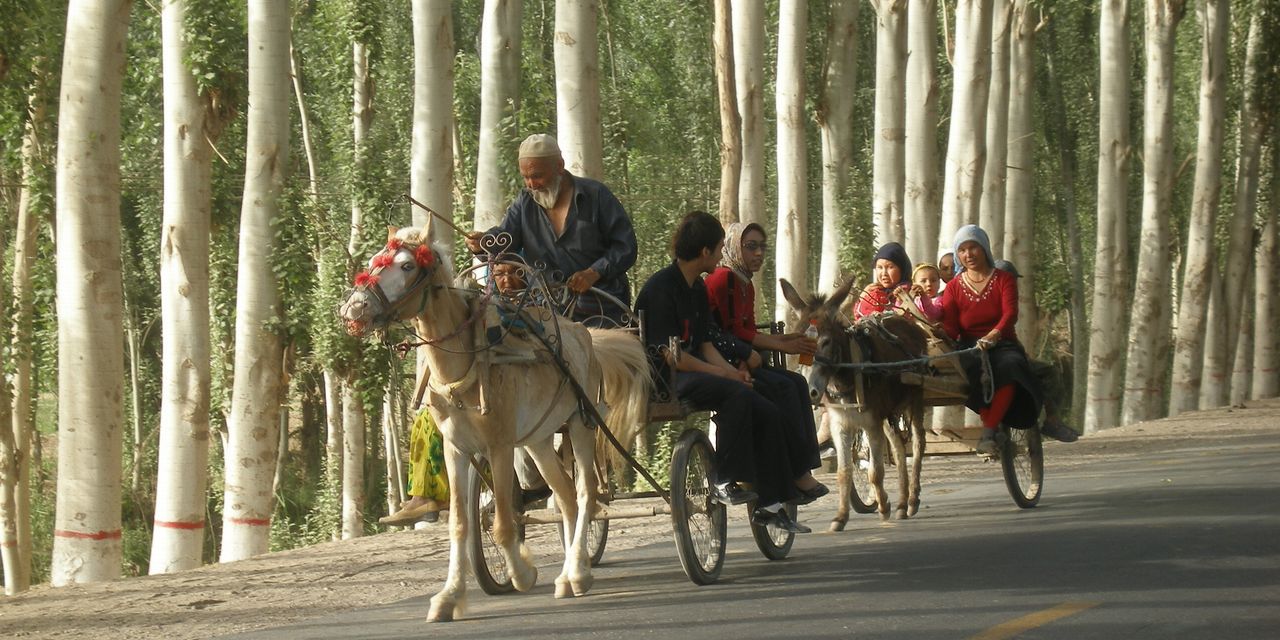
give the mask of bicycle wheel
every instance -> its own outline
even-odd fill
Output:
[[[481,470],[473,468],[469,471],[472,475],[471,481],[475,487],[473,504],[469,512],[469,525],[475,533],[471,550],[472,564],[479,585],[484,592],[490,595],[501,595],[515,591],[507,570],[506,561],[493,537],[493,526],[495,515],[493,493],[480,478],[482,473],[487,478],[491,478],[487,460],[480,460]],[[518,482],[513,482],[511,489],[517,517],[524,511]],[[517,520],[517,536],[522,542],[525,537],[525,526]]]
[[[794,543],[795,534],[779,527],[775,524],[761,525],[751,522],[751,528],[752,534],[760,551],[767,559],[776,561],[786,558]],[[795,505],[787,504],[785,507],[789,516],[794,521],[798,510]],[[748,504],[748,514],[754,510],[755,504]]]
[[[717,580],[723,566],[727,520],[725,506],[711,499],[714,473],[714,461],[712,448],[706,435],[697,429],[688,429],[681,435],[673,450],[670,480],[673,535],[681,565],[692,582],[699,585],[711,584]]]
[[[852,509],[857,513],[864,514],[876,513],[876,506],[874,488],[869,479],[869,475],[872,464],[870,447],[865,433],[859,429],[855,435],[852,461],[853,467],[850,471],[850,481],[851,485],[850,500]]]
[[[1037,505],[1042,493],[1043,483],[1043,450],[1040,432],[1036,428],[1024,429],[1011,429],[1003,428],[1004,437],[1001,447],[1001,463],[1006,486],[1015,503],[1022,508],[1031,508]]]

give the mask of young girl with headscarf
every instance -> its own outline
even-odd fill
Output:
[[[911,261],[900,243],[892,242],[884,245],[878,250],[872,261],[872,282],[861,291],[855,304],[853,316],[855,321],[872,314],[893,310],[900,304],[894,292],[899,289],[905,289],[914,296],[916,307],[931,321],[937,321],[941,316],[941,311],[935,304],[931,297],[914,287],[911,281]]]

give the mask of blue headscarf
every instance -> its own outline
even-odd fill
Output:
[[[872,272],[880,259],[888,260],[892,262],[900,268],[900,281],[898,285],[911,283],[911,263],[907,253],[902,245],[896,242],[891,242],[881,246],[871,261]]]
[[[955,273],[959,273],[963,270],[958,258],[960,245],[965,242],[972,241],[978,243],[983,250],[989,266],[994,266],[995,261],[991,250],[990,243],[987,233],[977,225],[971,224],[962,227],[957,231],[954,237],[953,250],[956,257],[953,261]]]

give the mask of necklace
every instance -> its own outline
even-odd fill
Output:
[[[979,276],[973,275],[975,272],[966,269],[962,274],[967,285],[976,292],[981,292],[983,288],[990,279],[992,272]]]

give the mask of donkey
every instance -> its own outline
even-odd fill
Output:
[[[850,293],[852,279],[839,287],[829,298],[820,294],[805,298],[783,278],[780,282],[785,299],[799,315],[799,326],[806,326],[812,319],[817,321],[817,352],[808,376],[811,399],[825,405],[838,463],[837,480],[839,491],[837,512],[830,527],[831,531],[842,531],[848,522],[853,473],[859,472],[852,457],[855,429],[860,429],[868,441],[871,467],[867,476],[874,489],[878,511],[883,521],[889,518],[889,500],[883,485],[884,467],[884,445],[887,438],[898,474],[900,493],[894,518],[904,519],[917,513],[919,505],[920,473],[924,448],[923,410],[924,402],[922,387],[904,384],[899,377],[900,370],[860,370],[840,364],[888,363],[918,358],[927,351],[927,336],[912,320],[893,314],[881,314],[853,325],[839,309]],[[909,435],[912,445],[912,462],[909,480],[902,435]],[[895,416],[904,422],[901,432],[889,423]]]
[[[478,532],[470,529],[467,509],[474,509],[476,490],[467,467],[477,454],[489,460],[494,487],[513,486],[513,448],[523,446],[553,492],[568,538],[563,569],[555,581],[555,597],[583,596],[593,585],[586,534],[596,506],[595,431],[587,426],[580,401],[572,387],[575,381],[603,415],[612,407],[609,423],[622,442],[630,443],[643,423],[651,383],[644,349],[636,336],[624,330],[590,329],[550,313],[539,316],[547,342],[527,341],[533,357],[507,364],[490,357],[481,326],[486,298],[477,288],[455,287],[452,268],[429,243],[425,229],[393,229],[386,247],[370,260],[370,270],[356,277],[356,286],[341,304],[340,313],[351,335],[362,336],[393,321],[412,320],[425,344],[429,371],[427,405],[442,432],[450,487],[449,523],[451,542],[448,573],[443,589],[432,597],[428,621],[448,621],[464,614],[469,550]],[[518,538],[511,492],[495,491],[493,536],[504,557],[513,586],[521,592],[533,588],[538,574],[526,547]],[[577,466],[576,487],[553,447],[553,435],[565,424]],[[546,345],[554,346],[574,379],[568,380]],[[513,333],[505,339],[519,342]]]

